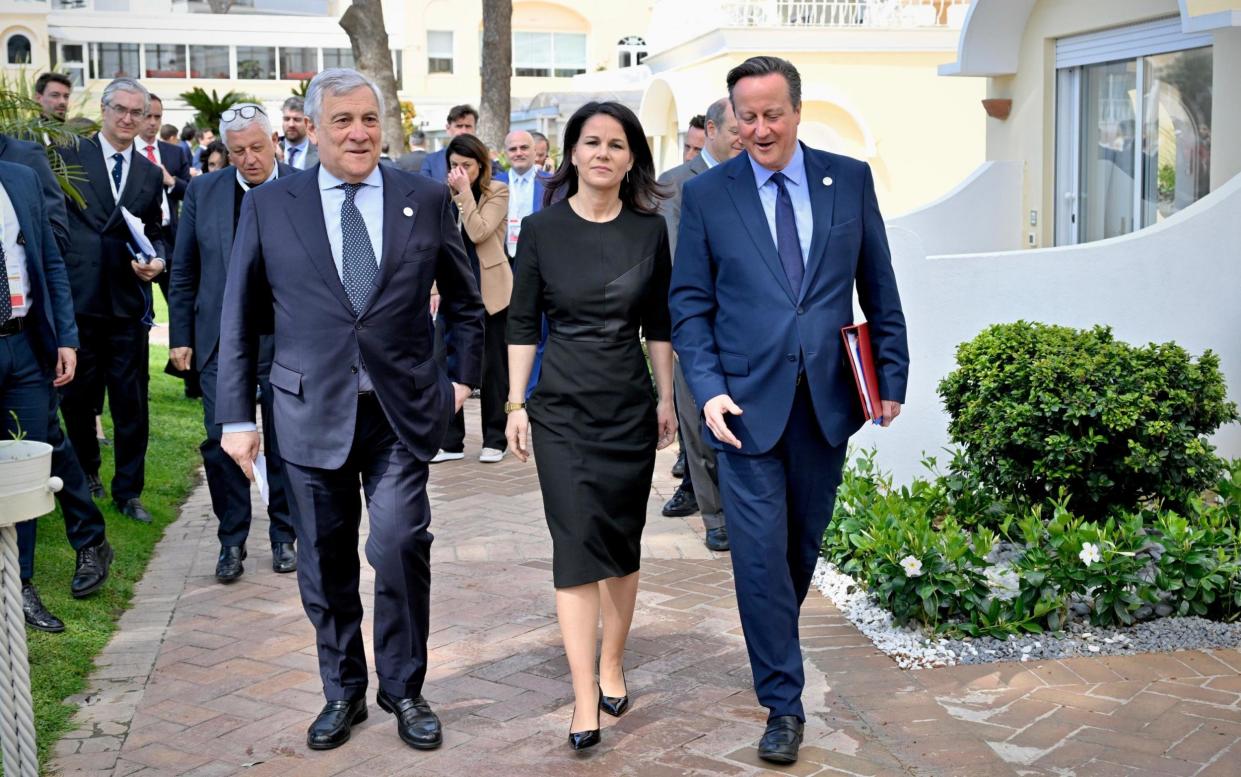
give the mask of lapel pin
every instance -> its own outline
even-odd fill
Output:
[[[412,208],[407,206],[403,210],[404,216],[409,217],[413,216],[413,212]]]
[[[822,178],[822,184],[825,186],[830,186],[833,184],[833,180],[830,176]]]

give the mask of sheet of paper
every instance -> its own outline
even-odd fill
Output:
[[[870,396],[870,387],[868,383],[862,360],[858,335],[853,330],[845,334],[849,344],[849,356],[851,360],[861,388],[862,399],[868,414],[872,419],[878,417],[878,410],[872,406]]]
[[[265,455],[260,452],[252,465],[255,478],[255,482],[259,489],[261,498],[265,506],[270,503],[269,481],[267,475],[267,471]]]
[[[156,257],[156,252],[153,245],[145,234],[143,222],[122,206],[121,212],[130,232],[135,247],[142,253],[144,257],[151,258]]]

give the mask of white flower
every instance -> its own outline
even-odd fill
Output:
[[[1084,564],[1088,567],[1093,563],[1101,561],[1101,555],[1099,547],[1096,543],[1085,542],[1078,556]]]
[[[899,562],[904,571],[906,576],[911,578],[921,576],[923,571],[922,562],[911,555],[908,555]]]

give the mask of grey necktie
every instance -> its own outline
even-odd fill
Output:
[[[356,183],[344,183],[339,186],[346,194],[341,210],[342,250],[342,282],[356,316],[362,311],[374,288],[378,270],[376,258],[366,225],[355,203],[356,192],[366,184]]]

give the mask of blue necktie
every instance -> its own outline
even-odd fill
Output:
[[[122,153],[117,152],[113,154],[114,164],[112,171],[112,178],[114,182],[116,190],[119,194],[121,186],[124,157]]]
[[[342,251],[342,281],[355,315],[362,311],[373,290],[378,271],[376,258],[365,222],[355,203],[356,192],[366,184],[356,183],[344,183],[339,186],[346,193],[341,208]]]
[[[291,166],[296,167],[295,161],[296,156],[300,149],[296,147],[290,147],[288,150],[288,156],[289,156],[287,164]]]
[[[799,296],[805,270],[795,216],[791,198],[786,186],[786,178],[783,173],[776,172],[769,179],[776,184],[778,191],[776,201],[775,215],[777,251],[795,297]]]
[[[0,243],[0,326],[4,325],[11,319],[13,310],[11,296],[11,289],[8,278],[8,273],[6,261],[6,255],[3,245]]]

